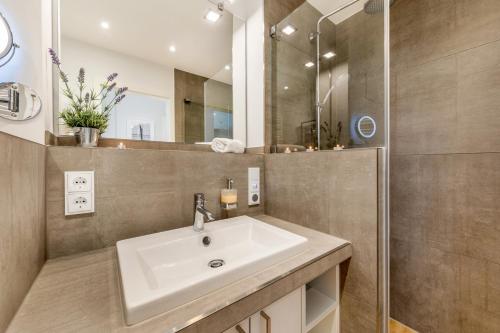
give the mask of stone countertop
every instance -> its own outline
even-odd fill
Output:
[[[117,256],[115,247],[80,254],[47,261],[10,325],[7,332],[173,332],[218,332],[226,329],[313,279],[327,270],[351,257],[352,253],[351,245],[348,241],[262,214],[257,219],[308,238],[307,246],[305,251],[280,263],[172,310],[132,326],[127,326],[124,321],[120,288]]]

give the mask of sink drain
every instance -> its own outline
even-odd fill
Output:
[[[211,260],[208,264],[209,267],[214,268],[218,268],[224,265],[225,263],[225,261],[221,259],[213,259],[215,260]]]

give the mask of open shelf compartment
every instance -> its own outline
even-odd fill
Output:
[[[305,301],[304,321],[303,332],[325,333],[338,332],[339,324],[338,298],[339,294],[339,267],[336,266],[309,283],[304,291]]]

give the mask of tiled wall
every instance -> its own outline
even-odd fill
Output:
[[[377,204],[378,194],[378,149],[357,149],[338,152],[275,154],[266,155],[265,161],[266,187],[266,213],[271,215],[349,240],[353,245],[353,255],[348,268],[341,301],[341,323],[343,333],[376,332],[377,314],[377,254],[378,208]]]
[[[175,92],[175,128],[176,142],[187,143],[204,142],[204,82],[208,80],[207,78],[187,72],[176,69],[174,70]],[[191,103],[185,103],[186,99],[191,101]]]
[[[264,156],[251,154],[219,154],[208,152],[144,150],[122,150],[101,148],[93,149],[85,149],[73,147],[49,147],[47,153],[47,225],[48,257],[52,258],[114,245],[116,241],[132,237],[187,226],[193,223],[193,197],[196,192],[205,192],[209,209],[220,217],[219,199],[220,191],[225,185],[225,177],[234,178],[239,197],[238,214],[257,214],[265,212],[263,205],[249,208],[247,204],[248,167],[261,167],[261,188],[264,189]],[[96,210],[94,214],[70,217],[64,217],[64,171],[85,171],[95,170],[95,180]],[[262,203],[266,197],[262,192]]]
[[[500,1],[494,0],[471,1],[467,0],[398,0],[393,7],[391,16],[392,60],[392,133],[393,145],[391,189],[392,206],[391,219],[391,316],[421,332],[453,333],[458,332],[500,332],[500,97]]]
[[[45,260],[45,146],[28,141],[0,132],[0,332],[4,331],[24,298]]]

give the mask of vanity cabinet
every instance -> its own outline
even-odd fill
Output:
[[[334,333],[340,333],[340,310],[338,305],[339,287],[339,267],[336,266],[314,280],[280,299],[248,318],[236,326],[223,333]]]
[[[248,318],[241,322],[237,325],[224,332],[225,333],[249,333],[250,331],[250,318]]]

